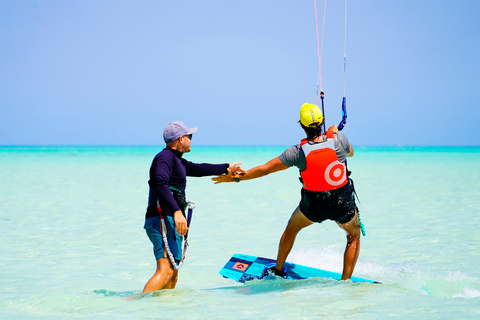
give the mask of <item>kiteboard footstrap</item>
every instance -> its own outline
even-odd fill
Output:
[[[261,277],[262,279],[267,277],[274,276],[279,276],[283,278],[287,279],[287,270],[285,266],[281,269],[283,270],[277,270],[276,267],[276,263],[269,263],[265,265],[264,270]]]

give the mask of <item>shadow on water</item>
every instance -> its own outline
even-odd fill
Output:
[[[150,294],[146,293],[148,294],[143,294],[133,291],[127,291],[123,292],[113,291],[102,289],[98,289],[100,290],[94,290],[93,293],[103,296],[108,297],[118,297],[123,299],[130,300],[127,298],[133,297],[137,297],[139,298]]]
[[[295,290],[299,288],[306,289],[313,287],[318,288],[327,288],[339,286],[366,285],[366,284],[353,283],[350,281],[339,281],[327,278],[316,277],[303,280],[287,280],[278,278],[274,278],[261,280],[253,280],[245,283],[232,286],[222,287],[209,289],[205,289],[205,291],[213,292],[223,292],[221,293],[230,292],[236,294],[251,295],[277,292],[284,291]]]
[[[162,297],[169,297],[167,298],[178,296],[185,296],[195,291],[192,289],[183,289],[165,290],[157,291],[146,293],[141,293],[137,291],[121,291],[123,292],[100,289],[99,290],[95,290],[92,292],[96,295],[107,297],[119,298],[123,300],[129,301],[133,301],[135,300]]]

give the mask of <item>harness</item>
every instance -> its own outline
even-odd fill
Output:
[[[305,155],[306,163],[306,169],[300,172],[301,176],[300,180],[303,184],[305,190],[312,191],[327,191],[339,188],[349,183],[353,190],[354,195],[358,198],[353,182],[349,177],[351,173],[347,168],[346,163],[339,162],[336,154],[334,142],[334,133],[331,131],[326,131],[326,141],[313,144],[309,144],[306,138],[301,141],[301,147]],[[365,229],[360,217],[360,213],[357,211],[361,231],[364,236],[366,235]]]
[[[164,245],[165,249],[174,269],[179,270],[183,264],[186,254],[188,243],[187,241],[188,237],[188,229],[182,240],[183,244],[183,249],[181,261],[177,264],[168,244],[167,235],[167,230],[165,222],[165,215],[161,209],[159,201],[157,199],[157,208],[160,216],[161,226],[160,232],[161,232]],[[182,212],[185,215],[184,211],[187,211],[186,219],[188,228],[190,227],[190,223],[193,215],[193,210],[196,206],[195,202],[191,201],[186,202],[184,197],[183,199],[184,209]],[[176,201],[179,202],[177,199],[178,195],[183,195],[180,190],[170,186],[173,195],[176,191],[177,193]]]

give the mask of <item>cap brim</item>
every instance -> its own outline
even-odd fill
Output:
[[[192,128],[189,128],[186,133],[187,135],[196,133],[198,130],[198,128],[196,127]]]

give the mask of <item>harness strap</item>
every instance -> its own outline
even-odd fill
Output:
[[[175,270],[179,270],[183,264],[186,254],[188,244],[187,240],[188,236],[188,228],[183,240],[183,244],[184,244],[181,261],[177,264],[168,244],[167,235],[167,231],[165,221],[165,216],[161,210],[159,201],[157,199],[157,207],[160,215],[161,227],[161,231],[163,242],[169,258]],[[196,206],[195,202],[189,201],[187,204],[187,227],[189,227],[193,214],[193,210]]]
[[[172,186],[169,186],[169,189],[172,190],[173,190],[181,194],[182,192],[176,188]]]

